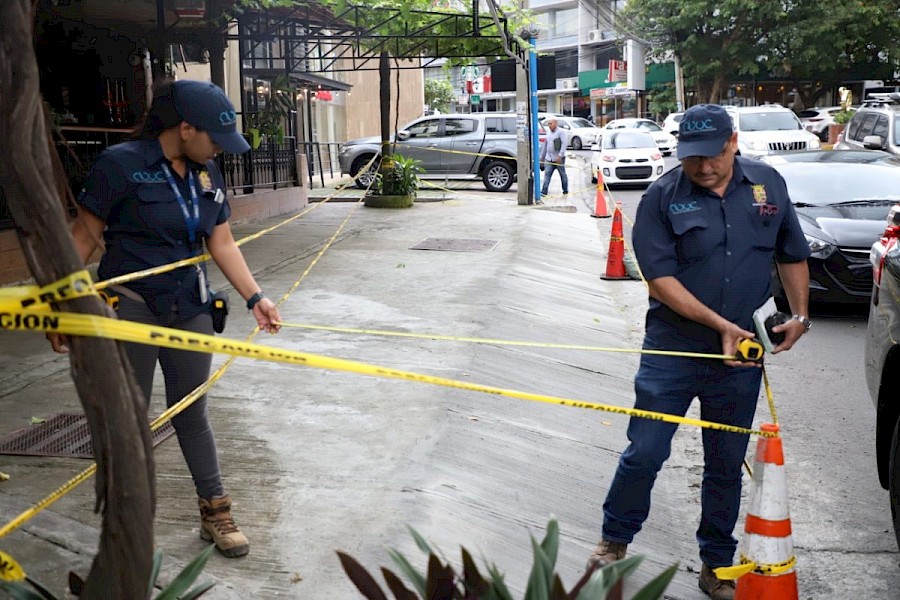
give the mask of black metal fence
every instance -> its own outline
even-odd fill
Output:
[[[227,188],[238,194],[249,194],[261,189],[275,189],[299,185],[300,177],[297,166],[298,143],[295,137],[285,137],[282,142],[268,141],[261,143],[259,147],[241,155],[224,154],[219,157],[219,165],[224,176]]]
[[[324,188],[326,173],[331,179],[340,174],[340,166],[338,156],[341,143],[300,142],[307,159],[307,168],[310,187],[314,187],[316,177],[318,177]]]

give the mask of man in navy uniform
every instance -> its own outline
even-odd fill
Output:
[[[679,127],[678,157],[682,163],[650,186],[640,202],[633,231],[633,247],[649,287],[650,302],[646,318],[644,349],[735,355],[739,342],[754,337],[752,315],[771,295],[771,264],[774,257],[794,317],[773,330],[786,336],[773,352],[788,350],[809,328],[807,258],[810,252],[781,176],[768,165],[736,156],[737,134],[724,107],[700,104],[686,111]],[[757,363],[678,356],[643,355],[635,381],[635,408],[684,416],[695,397],[700,399],[701,419],[747,428],[752,426],[762,375]],[[702,562],[699,587],[715,600],[733,599],[734,582],[718,579],[712,570],[732,564],[737,543],[732,534],[739,514],[742,468],[749,436],[704,428],[703,433],[704,459],[700,524],[696,533]],[[627,432],[630,444],[622,455],[604,505],[602,539],[589,559],[589,566],[604,565],[621,558],[649,515],[651,492],[658,472],[669,455],[677,424],[632,417]]]

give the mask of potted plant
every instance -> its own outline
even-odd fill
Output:
[[[853,109],[842,109],[833,115],[834,124],[830,124],[828,127],[828,143],[833,145],[833,144],[837,143],[839,134],[843,131],[855,112]]]
[[[419,173],[423,172],[418,160],[398,154],[394,154],[384,159],[370,191],[365,198],[364,203],[366,207],[385,208],[407,208],[413,205],[419,185]]]

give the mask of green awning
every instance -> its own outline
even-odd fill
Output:
[[[589,95],[591,89],[598,88],[607,88],[616,86],[618,83],[611,83],[607,82],[609,69],[600,69],[598,70],[588,71],[579,73],[579,85],[582,95]],[[674,63],[653,63],[648,66],[645,78],[645,82],[648,89],[655,85],[674,82]]]

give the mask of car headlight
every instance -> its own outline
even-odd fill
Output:
[[[811,139],[808,143],[808,148],[811,149],[819,149],[820,147],[820,141],[817,136],[816,138]]]
[[[759,151],[764,151],[768,149],[766,142],[758,140],[752,140],[747,143],[747,147],[752,150]]]
[[[811,257],[821,259],[826,259],[832,255],[836,250],[836,246],[828,242],[812,236],[808,234],[804,234],[810,249]]]

